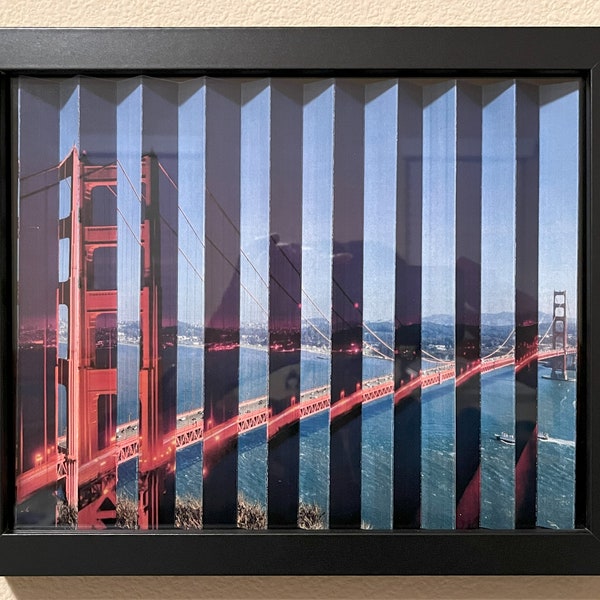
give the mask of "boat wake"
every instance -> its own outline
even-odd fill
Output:
[[[544,441],[562,446],[573,447],[574,449],[575,445],[575,442],[571,440],[566,440],[558,438],[548,437],[548,439]]]

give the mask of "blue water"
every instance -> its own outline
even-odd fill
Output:
[[[515,447],[495,440],[495,434],[505,432],[514,436],[514,369],[510,366],[484,375],[481,380],[481,468],[482,472],[481,485],[481,512],[480,521],[482,527],[497,529],[514,529],[514,492],[515,478],[514,474],[515,454]]]
[[[550,440],[538,442],[538,525],[545,527],[573,528],[573,514],[575,439],[575,383],[551,381],[541,378],[550,371],[540,365],[539,394],[539,430],[549,433]],[[497,529],[514,528],[514,447],[499,443],[494,437],[495,433],[514,431],[514,370],[509,367],[482,376],[481,451],[482,460],[481,507],[481,527]],[[422,449],[422,527],[430,529],[453,528],[455,511],[454,388],[451,381],[423,390]],[[392,400],[390,396],[363,406],[362,423],[362,521],[375,529],[390,529],[392,516]],[[300,501],[318,505],[328,514],[329,413],[325,411],[300,421]],[[266,428],[261,427],[240,436],[238,447],[238,491],[247,499],[266,507],[267,493],[267,461]],[[177,496],[202,498],[202,444],[197,444],[177,452]],[[202,353],[201,348],[187,348],[179,354],[180,388],[185,408],[200,406],[201,394],[197,355]],[[245,390],[241,400],[266,394],[265,372],[267,355],[263,350],[241,348],[242,373],[249,373],[248,381],[241,381],[240,390]],[[302,388],[307,389],[328,384],[329,360],[321,355],[304,353]],[[136,460],[119,466],[118,494],[136,497]],[[364,360],[364,379],[389,374],[389,362],[372,357]],[[126,421],[138,408],[126,393],[126,402],[119,409],[120,421]],[[119,352],[136,354],[133,346],[119,345]]]
[[[253,349],[241,347],[240,352],[240,371],[244,376],[240,377],[239,390],[239,402],[267,395],[268,369],[268,352],[264,350]]]
[[[267,441],[266,426],[261,426],[240,436],[238,442],[238,488],[242,496],[250,502],[257,503],[266,509],[267,499]]]
[[[309,504],[320,506],[327,516],[329,504],[329,442],[330,438],[329,425],[329,415],[327,410],[302,420],[300,424],[300,458],[299,491],[300,501]]]
[[[178,364],[177,389],[178,393],[177,395],[178,413],[185,412],[203,407],[203,377],[204,370],[203,349],[199,347],[191,347],[178,345],[178,352],[177,356]]]
[[[364,405],[362,412],[362,437],[363,441],[361,462],[362,472],[362,520],[365,525],[374,529],[390,529],[392,525],[392,488],[393,450],[393,405],[392,394],[375,401]]]
[[[576,383],[572,381],[557,381],[538,377],[538,424],[539,432],[547,433],[549,437],[548,441],[538,441],[538,483],[537,524],[542,527],[557,528],[572,528],[574,521],[574,510],[573,493],[575,477],[575,437],[576,415]],[[539,374],[549,376],[552,370],[540,365]]]
[[[421,521],[423,529],[449,529],[454,527],[455,497],[454,489],[455,483],[455,455],[454,438],[455,404],[454,381],[448,381],[440,385],[426,388],[422,391],[422,429],[421,484],[422,488]]]

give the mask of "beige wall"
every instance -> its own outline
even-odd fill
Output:
[[[194,0],[80,0],[76,2],[64,0],[0,0],[0,26],[268,26],[332,25],[343,26],[370,25],[374,26],[425,25],[538,25],[542,26],[600,24],[600,3],[596,0],[330,0]]]
[[[243,0],[210,1],[206,0],[78,0],[0,0],[0,26],[266,26],[335,25],[339,26],[380,25],[544,25],[600,25],[600,3],[596,0],[425,0]],[[192,578],[0,578],[0,600],[52,599],[71,600],[115,598],[120,599],[197,599],[201,598],[246,599],[337,598],[491,599],[515,597],[537,599],[571,598],[600,598],[600,579],[595,578],[477,577],[430,578],[421,577],[336,578],[241,578],[196,577]]]

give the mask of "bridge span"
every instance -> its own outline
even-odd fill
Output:
[[[425,370],[409,380],[400,382],[400,387],[394,391],[394,385],[391,379],[379,377],[365,381],[360,388],[347,395],[332,407],[328,386],[320,386],[301,393],[299,401],[295,401],[290,407],[273,417],[267,405],[267,397],[263,396],[240,403],[237,416],[215,427],[205,421],[202,408],[178,414],[176,428],[168,438],[163,450],[167,454],[207,440],[224,445],[234,437],[266,424],[268,439],[272,438],[282,429],[297,421],[330,409],[332,419],[351,411],[357,404],[367,404],[393,393],[396,405],[419,388],[427,388],[455,379],[457,386],[479,373],[486,373],[512,365],[518,370],[535,359],[543,360],[564,355],[563,349],[549,349],[529,354],[516,366],[513,354],[483,360],[472,365],[456,376],[454,363],[448,363],[442,366]],[[65,437],[59,437],[57,453],[45,461],[17,478],[17,502],[21,502],[37,490],[68,476],[68,462]],[[112,447],[85,466],[91,477],[96,471],[100,472],[109,464],[119,465],[139,456],[140,439],[138,419],[119,425]],[[566,354],[574,354],[577,349],[569,347]]]

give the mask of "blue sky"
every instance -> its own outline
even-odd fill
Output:
[[[206,138],[205,121],[206,96],[204,83],[201,79],[180,84],[179,128],[178,135],[178,200],[180,209],[178,227],[180,252],[178,257],[179,271],[179,285],[184,293],[178,293],[178,304],[179,320],[191,324],[202,324],[204,317],[204,246],[198,241],[204,239],[205,176],[204,163]]]
[[[302,235],[303,253],[302,287],[305,293],[302,300],[303,317],[310,319],[320,318],[331,313],[331,273],[333,189],[334,102],[335,88],[332,80],[322,80],[305,86],[305,98],[303,137],[303,227]],[[326,330],[324,335],[329,336],[330,332]]]
[[[393,346],[394,338],[394,314],[395,308],[393,300],[395,291],[396,220],[398,145],[397,140],[398,118],[398,80],[385,80],[367,86],[365,96],[365,162],[364,215],[363,318],[365,322],[382,321],[387,323],[384,340],[388,345]]]
[[[579,116],[579,96],[577,83],[569,82],[541,87],[540,132],[540,207],[539,216],[540,226],[539,249],[539,286],[540,310],[552,313],[553,290],[567,290],[567,316],[571,319],[576,317],[577,267],[578,263],[577,204],[579,193],[579,151],[578,138]]]
[[[510,82],[502,82],[486,86],[483,91],[484,106],[482,116],[482,153],[485,159],[482,164],[482,284],[481,313],[513,312],[515,305],[515,192],[516,178],[515,113],[515,86]]]
[[[269,209],[270,187],[270,106],[271,94],[268,80],[259,80],[242,85],[240,168],[240,201],[241,205],[240,224],[240,243],[243,254],[240,263],[240,271],[242,288],[240,297],[241,323],[242,330],[248,324],[260,324],[266,336],[268,329],[268,316],[269,294],[265,282],[269,281],[268,271],[269,261]]]
[[[579,94],[576,82],[550,83],[540,87],[540,173],[539,310],[550,313],[553,289],[568,289],[569,316],[575,317],[577,249],[578,147]],[[426,84],[423,89],[423,285],[423,316],[454,313],[456,109],[456,82],[449,80]],[[482,313],[514,311],[515,84],[505,81],[484,86],[482,120]],[[391,322],[393,317],[390,299],[394,284],[394,246],[398,80],[385,80],[367,85],[365,101],[365,205],[364,319]],[[319,309],[304,296],[303,315],[310,320],[329,313],[331,288],[326,261],[330,252],[331,206],[333,172],[334,80],[321,80],[305,86],[303,173],[303,247],[304,257],[303,286]],[[179,320],[200,324],[203,314],[203,248],[196,238],[204,235],[204,211],[205,79],[180,83],[178,184],[181,213],[179,217]],[[119,170],[117,187],[120,212],[118,261],[119,320],[136,320],[139,307],[139,245],[126,223],[139,224],[141,122],[140,107],[143,103],[143,80],[139,78],[119,82],[117,117],[118,158],[128,175]],[[241,156],[242,246],[264,278],[268,262],[268,223],[270,111],[268,79],[244,84],[242,103]],[[240,262],[243,284],[249,293],[242,289],[242,322],[267,322],[263,308],[267,305],[267,289],[245,259]],[[64,156],[78,141],[78,88],[74,80],[63,83],[59,155]],[[61,186],[61,216],[65,214],[70,191],[65,181]],[[61,277],[65,274],[67,251],[61,251]]]
[[[445,81],[424,87],[423,136],[423,203],[422,214],[423,218],[422,259],[422,317],[439,314],[454,315],[455,273],[455,230],[456,158],[456,91],[453,81]]]

